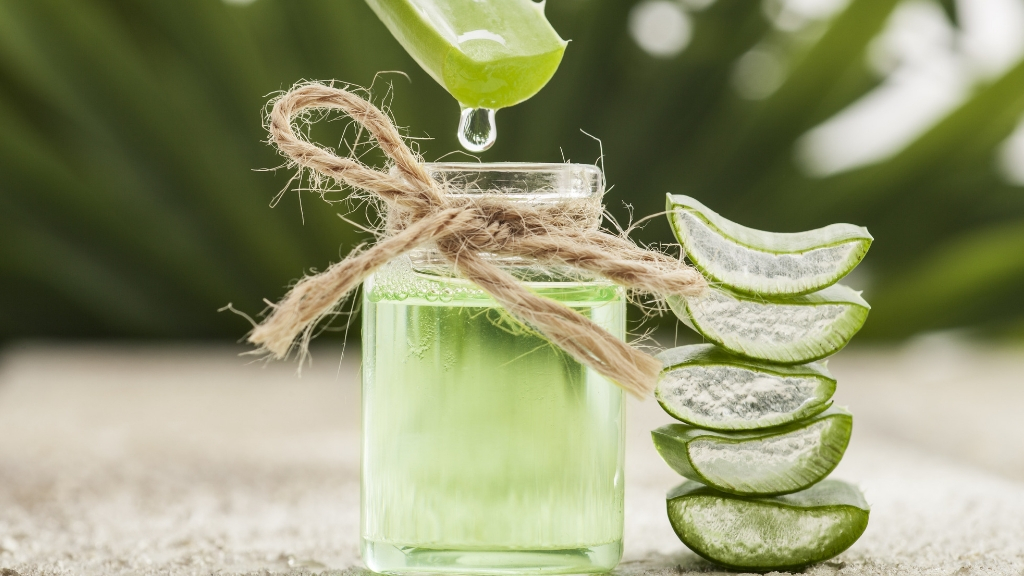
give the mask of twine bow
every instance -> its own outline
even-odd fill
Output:
[[[472,196],[447,194],[410,149],[386,114],[353,92],[313,82],[297,87],[275,100],[267,124],[271,140],[294,165],[314,170],[343,184],[376,194],[401,215],[401,224],[369,249],[354,253],[319,274],[301,279],[273,309],[269,316],[250,333],[248,340],[276,358],[286,357],[298,337],[301,353],[305,354],[314,326],[369,275],[393,258],[432,242],[460,275],[476,284],[519,320],[536,329],[556,345],[634,394],[645,395],[652,391],[661,368],[661,362],[614,337],[591,320],[561,304],[532,292],[481,253],[526,257],[543,263],[564,264],[588,271],[631,289],[662,295],[699,295],[707,285],[700,273],[673,257],[638,247],[630,240],[598,230],[600,205],[593,226],[581,225],[580,209],[515,203],[493,195]],[[302,138],[292,128],[292,119],[308,110],[339,109],[365,128],[394,163],[390,172],[376,171],[352,157],[341,157]]]

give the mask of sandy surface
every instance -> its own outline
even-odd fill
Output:
[[[308,573],[358,571],[358,458],[359,402],[354,349],[342,363],[337,351],[320,350],[302,379],[294,378],[294,365],[251,365],[229,346],[150,347],[25,345],[8,348],[0,357],[0,574],[162,574]],[[1023,575],[1024,562],[1024,355],[1007,352],[981,352],[946,342],[927,342],[890,352],[846,350],[831,362],[841,384],[836,398],[856,414],[854,440],[835,475],[863,486],[873,507],[869,529],[854,547],[830,562],[807,570],[811,574]],[[627,545],[619,574],[680,574],[716,571],[684,548],[673,535],[664,513],[664,492],[679,481],[653,450],[647,432],[667,420],[654,402],[631,404],[627,467]]]

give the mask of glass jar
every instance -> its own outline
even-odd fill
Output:
[[[512,319],[482,290],[455,275],[436,251],[425,249],[395,259],[365,282],[363,292],[362,445],[362,555],[369,570],[385,573],[431,572],[496,574],[605,572],[617,565],[622,553],[623,499],[624,393],[619,387]],[[595,166],[570,164],[444,164],[427,164],[433,176],[465,194],[502,194],[519,202],[561,202],[581,198],[599,198],[604,193],[602,172]],[[539,265],[523,259],[493,257],[532,290],[570,306],[622,339],[625,331],[625,294],[620,286],[572,268]]]

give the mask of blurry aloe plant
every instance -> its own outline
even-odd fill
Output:
[[[291,176],[287,171],[258,172],[281,164],[264,140],[260,117],[268,95],[304,78],[331,79],[369,86],[413,137],[428,160],[459,149],[454,137],[459,105],[412,61],[364,3],[358,0],[0,0],[0,336],[237,337],[244,329],[237,317],[214,312],[227,302],[253,313],[306,269],[333,261],[366,236],[335,216],[346,209],[291,191],[271,210],[269,205]],[[888,81],[867,63],[900,3],[895,0],[853,0],[832,16],[802,23],[785,19],[786,0],[645,1],[678,16],[657,19],[676,40],[644,42],[636,2],[550,1],[545,11],[560,36],[572,39],[558,73],[536,97],[500,113],[501,137],[483,160],[594,161],[599,146],[582,131],[601,137],[610,184],[609,206],[624,218],[628,202],[637,216],[660,211],[666,191],[708,200],[726,217],[770,230],[803,230],[842,220],[868,227],[875,238],[867,291],[874,308],[865,337],[894,338],[925,330],[970,326],[987,333],[1024,333],[1024,302],[1017,296],[1024,281],[1024,191],[995,169],[998,156],[1024,113],[1024,63],[1017,62],[971,84],[948,110],[884,159],[846,170],[808,169],[806,159],[818,154],[812,130],[852,108]],[[661,219],[638,234],[644,242],[671,241],[671,233]],[[320,142],[339,144],[342,123],[333,123],[313,134]],[[957,14],[953,1],[930,4],[954,27]],[[409,77],[376,74],[401,70]]]

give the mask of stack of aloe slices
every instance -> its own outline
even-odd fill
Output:
[[[668,494],[668,515],[676,533],[689,548],[709,560],[733,569],[764,571],[797,569],[835,556],[853,544],[867,527],[869,509],[859,489],[839,480],[825,480],[843,457],[851,436],[853,417],[846,409],[831,405],[837,382],[820,360],[844,347],[865,322],[870,307],[856,291],[837,283],[864,258],[872,240],[866,229],[844,223],[802,233],[784,234],[753,230],[725,219],[689,196],[668,195],[668,212],[672,227],[689,260],[708,278],[712,287],[702,296],[670,298],[670,306],[680,319],[711,343],[670,349],[659,356],[665,367],[654,395],[664,410],[683,423],[661,427],[652,433],[656,449],[674,470],[688,480]]]

